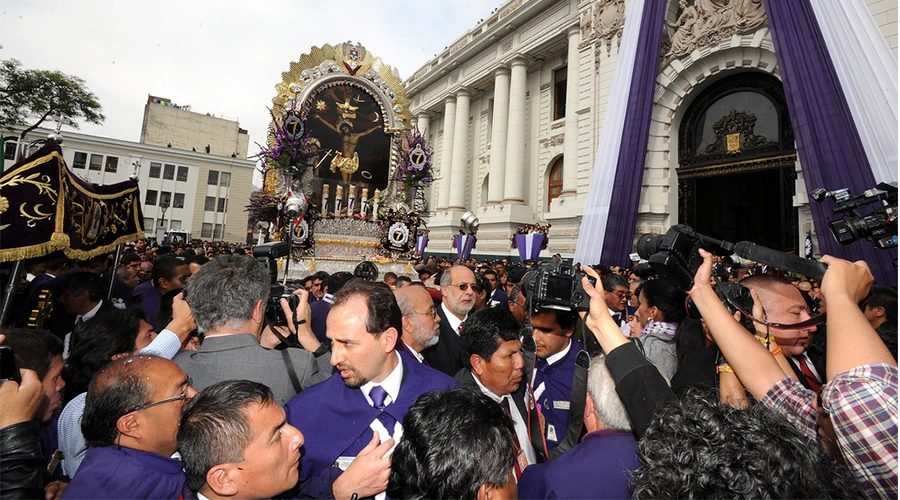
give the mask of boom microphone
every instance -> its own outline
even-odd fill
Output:
[[[798,256],[791,255],[752,243],[752,242],[743,241],[734,244],[734,253],[743,258],[755,261],[764,264],[772,266],[782,270],[800,274],[818,281],[821,281],[825,273],[827,266],[817,261],[805,259]]]

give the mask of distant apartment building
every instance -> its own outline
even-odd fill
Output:
[[[249,136],[246,130],[242,129],[237,121],[229,119],[191,111],[189,106],[180,106],[169,99],[149,95],[145,107],[140,140],[141,143],[169,147],[177,149],[207,153],[220,156],[246,158],[249,145]]]

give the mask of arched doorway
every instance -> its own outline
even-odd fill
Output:
[[[679,132],[679,165],[678,170],[679,222],[689,225],[700,233],[733,242],[747,240],[781,251],[797,251],[798,227],[797,209],[793,206],[796,154],[793,135],[782,86],[779,80],[765,73],[745,72],[722,80],[712,85],[693,101],[684,116]]]

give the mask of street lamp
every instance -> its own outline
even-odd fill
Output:
[[[157,241],[160,242],[163,240],[165,234],[166,228],[166,220],[165,216],[166,212],[170,205],[168,201],[161,201],[159,205],[162,213],[162,219],[159,223],[159,227],[157,229]]]

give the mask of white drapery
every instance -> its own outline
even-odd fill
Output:
[[[811,4],[875,178],[877,182],[897,182],[898,141],[898,65],[897,60],[869,10],[864,0],[812,0]]]
[[[645,0],[632,0],[627,2],[622,39],[617,55],[616,66],[608,106],[604,120],[587,199],[585,206],[573,263],[582,263],[588,265],[599,263],[605,235],[624,124],[630,90]],[[601,50],[598,43],[596,50]]]

